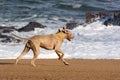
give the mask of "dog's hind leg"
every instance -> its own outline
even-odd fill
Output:
[[[16,60],[16,65],[20,59],[26,54],[27,54],[27,53],[30,49],[31,48],[27,46],[27,43],[22,53],[18,56]]]
[[[37,58],[40,52],[39,47],[40,46],[36,47],[36,49],[32,49],[34,54],[34,56],[32,60],[31,59],[31,63],[35,68],[36,64],[35,66],[35,61]]]

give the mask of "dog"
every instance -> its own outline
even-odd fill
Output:
[[[42,35],[36,35],[30,38],[24,38],[16,35],[12,33],[12,35],[13,35],[18,38],[22,39],[27,40],[27,42],[23,51],[17,58],[15,63],[17,64],[20,59],[26,54],[27,54],[30,49],[33,51],[34,55],[33,60],[32,58],[31,63],[35,68],[36,64],[35,66],[35,61],[37,58],[40,52],[39,47],[49,50],[55,50],[55,51],[59,58],[57,59],[60,60],[66,65],[69,65],[69,63],[65,61],[63,57],[64,57],[64,53],[63,52],[60,48],[60,47],[62,44],[65,38],[66,39],[70,41],[74,38],[71,32],[64,27],[63,27],[62,31],[61,29],[57,29],[59,30],[54,34]]]

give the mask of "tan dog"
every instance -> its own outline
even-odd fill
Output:
[[[61,51],[60,47],[62,44],[64,40],[65,39],[69,40],[70,42],[72,38],[73,40],[73,36],[71,32],[64,28],[61,30],[59,29],[57,33],[56,34],[42,35],[37,35],[30,38],[23,38],[18,36],[14,34],[11,34],[19,38],[23,39],[28,40],[23,51],[20,55],[16,60],[16,65],[18,62],[22,57],[23,56],[26,54],[27,54],[27,53],[31,48],[34,54],[34,56],[32,60],[31,59],[31,64],[34,66],[36,66],[35,63],[34,63],[38,56],[40,52],[39,49],[39,47],[44,48],[48,50],[55,50],[55,51],[59,57],[58,59],[63,61],[62,62],[66,65],[68,65],[68,63],[64,60],[63,55],[64,57],[64,53]]]

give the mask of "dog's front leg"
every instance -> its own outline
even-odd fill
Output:
[[[69,65],[69,63],[65,61],[63,57],[64,57],[64,53],[59,49],[55,50],[55,52],[59,55],[59,59],[63,61],[62,62],[66,65]],[[60,55],[61,53],[61,57]]]
[[[55,51],[59,58],[57,59],[60,60],[61,58],[61,57],[60,53],[56,50]]]

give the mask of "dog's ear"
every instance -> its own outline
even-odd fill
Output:
[[[64,26],[63,29],[64,30],[67,28]]]
[[[58,28],[58,32],[61,32],[63,30],[59,29]]]

